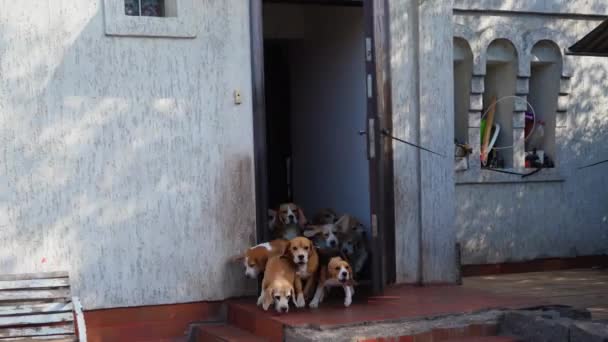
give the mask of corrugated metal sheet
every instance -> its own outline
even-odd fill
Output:
[[[608,20],[605,20],[604,22],[572,46],[569,49],[568,54],[579,55],[600,56],[604,56],[608,57]]]

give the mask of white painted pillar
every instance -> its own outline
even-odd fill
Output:
[[[391,0],[391,60],[394,134],[414,142],[445,155],[444,158],[395,142],[394,146],[397,271],[397,282],[448,283],[455,283],[458,274],[455,259],[455,191],[453,166],[454,134],[453,67],[453,49],[452,0]]]

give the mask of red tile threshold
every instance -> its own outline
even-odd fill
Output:
[[[270,311],[264,312],[261,308],[257,307],[254,298],[246,298],[228,301],[230,308],[249,315],[257,319],[271,320],[290,327],[305,326],[322,326],[326,327],[368,322],[437,316],[451,314],[470,313],[499,308],[512,309],[548,304],[532,298],[499,295],[484,291],[456,286],[432,286],[424,287],[402,286],[395,286],[387,289],[383,295],[364,298],[359,298],[355,296],[353,304],[348,308],[344,308],[339,300],[321,304],[321,309],[292,309],[289,314],[280,315]]]
[[[493,294],[482,290],[466,288],[459,286],[429,286],[425,287],[403,286],[395,286],[387,289],[383,295],[379,296],[359,297],[355,296],[353,304],[348,308],[344,308],[340,299],[327,303],[323,303],[320,309],[293,309],[287,314],[280,315],[270,311],[266,312],[256,306],[256,298],[245,298],[228,301],[228,314],[229,322],[258,336],[267,338],[271,341],[283,341],[283,327],[314,326],[330,327],[363,323],[419,318],[453,314],[464,314],[493,309],[515,309],[547,304],[538,300],[527,297],[517,297]]]

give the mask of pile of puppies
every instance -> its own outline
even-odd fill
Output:
[[[313,218],[313,224],[309,224],[301,208],[292,203],[280,204],[279,210],[269,210],[269,229],[275,239],[250,248],[242,254],[232,259],[243,263],[246,277],[256,278],[263,273],[262,289],[257,304],[267,310],[273,302],[277,312],[284,313],[288,312],[290,299],[299,308],[305,307],[307,301],[310,308],[317,308],[324,298],[327,290],[332,287],[343,287],[345,295],[344,306],[350,306],[354,292],[354,278],[360,274],[368,260],[368,250],[364,226],[352,216],[346,214],[339,217],[332,209],[323,209]]]

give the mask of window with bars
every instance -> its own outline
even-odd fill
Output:
[[[165,0],[125,0],[125,14],[129,16],[143,16],[160,17],[164,17],[168,15],[166,15]]]

